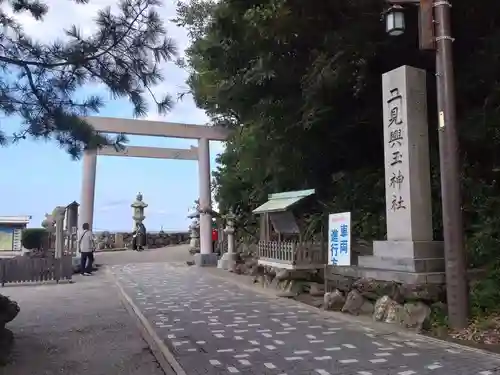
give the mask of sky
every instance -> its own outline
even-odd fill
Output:
[[[144,202],[149,205],[145,211],[145,225],[148,230],[186,230],[190,222],[186,217],[198,196],[198,169],[196,161],[170,160],[101,156],[97,162],[96,190],[94,214],[94,230],[129,231],[133,226],[131,205],[138,192],[142,192]],[[54,142],[26,140],[0,149],[0,157],[3,177],[0,186],[1,207],[0,216],[32,215],[30,227],[39,227],[46,213],[50,213],[57,206],[67,205],[73,201],[80,202],[82,174],[82,162],[74,160]],[[26,32],[43,41],[61,38],[63,29],[73,24],[81,27],[84,32],[92,32],[92,21],[98,9],[115,4],[115,0],[92,0],[86,5],[80,5],[68,0],[44,0],[51,9],[43,22],[38,22],[27,15],[18,16]],[[186,95],[182,100],[177,102],[171,112],[165,116],[159,116],[153,106],[146,119],[204,125],[208,120],[204,112],[196,107],[191,97]],[[98,116],[132,118],[132,106],[125,100],[112,100],[101,86],[87,86],[81,93],[100,94],[106,101],[106,105]],[[153,90],[158,93],[168,92],[175,98],[188,87],[184,84],[188,73],[168,62],[162,69],[167,80]],[[175,16],[175,0],[165,0],[160,12],[165,21],[169,36],[174,39],[181,55],[188,45],[189,41],[185,30],[174,25],[171,21]],[[129,136],[129,145],[162,147],[187,148],[197,144],[196,140],[173,139],[158,137]],[[1,117],[0,125],[7,134],[11,134],[19,129],[19,121],[15,118]],[[216,167],[215,158],[223,149],[223,143],[211,141],[210,146],[212,171]]]

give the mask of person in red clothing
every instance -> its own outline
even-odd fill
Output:
[[[218,252],[219,249],[216,249],[216,243],[218,240],[218,232],[217,228],[213,228],[212,231],[212,242],[213,248],[212,246],[213,252]]]

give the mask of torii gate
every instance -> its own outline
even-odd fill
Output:
[[[83,172],[80,214],[80,223],[88,222],[91,228],[93,223],[97,155],[108,156],[121,156],[169,159],[188,160],[198,160],[199,172],[199,191],[200,207],[203,212],[200,215],[200,253],[196,259],[196,264],[201,266],[217,264],[217,255],[212,253],[211,224],[211,213],[212,205],[211,201],[210,162],[209,140],[226,141],[231,131],[219,126],[208,126],[131,119],[96,117],[86,117],[85,120],[99,132],[106,133],[167,137],[174,138],[198,139],[198,147],[191,147],[191,149],[176,149],[135,146],[129,146],[122,152],[118,152],[112,147],[105,147],[99,150],[84,151],[83,160]]]

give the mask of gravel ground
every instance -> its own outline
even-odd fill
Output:
[[[135,321],[121,303],[117,289],[106,277],[102,271],[91,277],[76,276],[74,284],[57,284],[34,286],[12,286],[3,288],[1,292],[18,301],[21,307],[21,314],[7,326],[14,332],[16,340],[12,362],[5,367],[0,368],[0,374],[39,375],[67,374],[78,375],[164,375],[146,344],[141,336]]]

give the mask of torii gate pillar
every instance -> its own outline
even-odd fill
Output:
[[[80,230],[83,223],[88,223],[92,231],[93,224],[94,208],[96,175],[97,163],[97,154],[96,150],[85,150],[83,157],[83,170],[82,181],[81,204],[80,217],[78,221],[79,226],[78,230]]]
[[[210,168],[210,162],[209,139],[205,138],[200,138],[198,141],[198,154],[199,176],[199,188],[200,192],[199,203],[201,212],[200,213],[200,253],[195,255],[195,262],[197,266],[216,265],[218,260],[217,254],[213,253],[212,236],[211,232],[212,224],[211,212],[212,208],[211,199]]]

